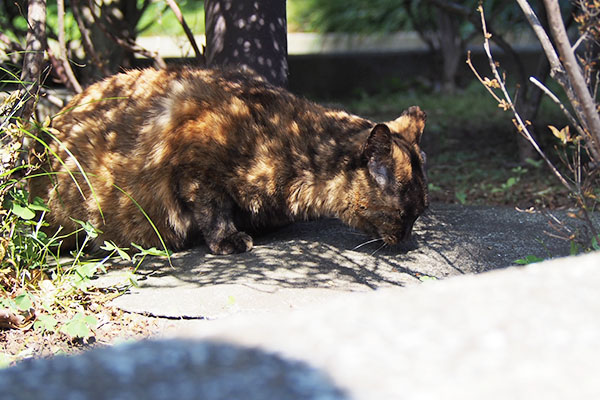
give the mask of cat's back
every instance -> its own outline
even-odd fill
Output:
[[[153,141],[168,140],[178,127],[183,127],[188,120],[193,119],[200,121],[204,118],[211,123],[224,124],[232,119],[255,118],[257,114],[250,112],[267,103],[280,112],[290,103],[289,93],[270,85],[254,72],[235,69],[207,69],[187,67],[175,67],[161,70],[152,68],[129,71],[117,74],[94,84],[72,99],[70,103],[53,119],[52,124],[60,141],[81,151],[89,146],[106,151],[115,150],[117,145],[120,151],[132,150],[134,145],[139,144],[141,134]],[[264,107],[258,113],[265,113]]]
[[[94,136],[110,139],[111,136],[118,136],[121,142],[128,136],[135,136],[154,111],[173,88],[173,84],[182,76],[181,71],[148,68],[140,70],[132,70],[114,75],[92,85],[72,99],[69,103],[52,121],[52,127],[56,129],[56,134],[60,140],[65,140],[75,148],[79,149]],[[100,145],[103,143],[94,143]]]

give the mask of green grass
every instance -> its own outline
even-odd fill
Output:
[[[141,36],[184,36],[184,31],[179,22],[170,8],[165,1],[160,0],[153,2],[143,15],[138,25]],[[185,0],[177,2],[186,21],[191,30],[195,34],[204,34],[205,27],[204,24],[204,10],[203,1],[193,0]]]

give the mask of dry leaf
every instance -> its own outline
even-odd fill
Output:
[[[497,106],[503,109],[504,111],[508,111],[511,107],[511,106],[506,100],[502,99]]]
[[[564,145],[571,141],[569,130],[569,126],[568,125],[563,128],[559,130],[555,127],[551,125],[547,126],[551,131],[553,135],[559,139],[563,144]]]
[[[491,88],[500,88],[500,84],[499,83],[495,78],[491,80],[489,78],[485,77],[483,81],[483,84]]]

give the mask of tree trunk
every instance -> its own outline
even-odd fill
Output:
[[[19,97],[25,100],[24,104],[17,116],[27,121],[32,115],[41,79],[41,71],[43,63],[46,43],[46,0],[30,0],[29,2],[27,15],[29,28],[26,39],[26,46],[21,79],[25,87],[22,89]]]
[[[459,20],[454,16],[441,9],[436,9],[438,28],[438,32],[440,49],[439,50],[442,56],[442,90],[446,93],[452,93],[455,91],[459,65],[464,58],[465,47],[462,40],[460,31]]]
[[[95,81],[118,72],[125,68],[129,68],[133,65],[134,53],[131,49],[119,44],[117,40],[129,43],[135,43],[137,32],[136,27],[142,13],[135,1],[125,0],[98,0],[93,2],[86,0],[71,0],[73,11],[82,35],[82,41],[86,56],[86,68],[80,71],[83,77],[82,81],[88,83]]]
[[[205,13],[206,41],[205,58],[208,66],[215,66],[234,65],[251,68],[266,78],[270,82],[279,86],[286,86],[288,81],[287,44],[287,37],[285,0],[205,0]]]

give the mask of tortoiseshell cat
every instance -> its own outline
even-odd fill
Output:
[[[335,217],[392,245],[408,237],[415,221],[428,205],[424,163],[419,144],[426,117],[419,107],[411,107],[395,120],[380,125],[342,111],[325,108],[267,83],[256,74],[232,69],[218,70],[182,68],[163,70],[147,69],[118,74],[93,85],[74,98],[52,122],[51,132],[60,142],[46,138],[64,163],[50,155],[44,167],[57,173],[31,181],[31,195],[43,198],[52,209],[47,218],[54,229],[61,226],[72,232],[78,227],[70,217],[90,222],[103,232],[95,241],[112,240],[120,246],[127,246],[132,242],[145,246],[161,246],[158,236],[135,202],[147,213],[170,248],[176,250],[198,243],[203,238],[213,253],[224,254],[249,251],[254,243],[249,233],[299,220],[323,217]],[[81,174],[77,162],[87,174],[93,193]]]

